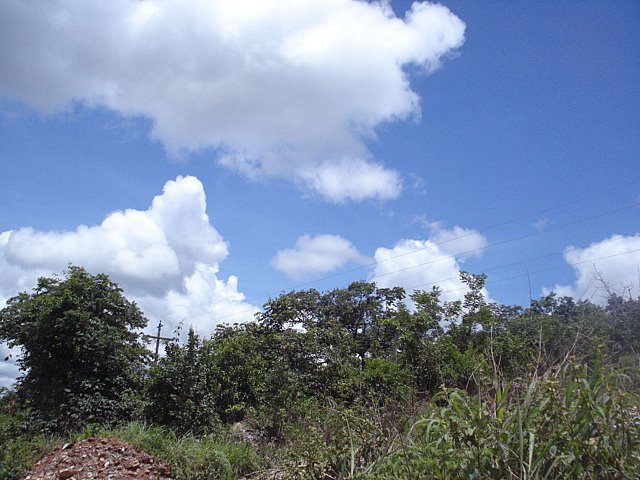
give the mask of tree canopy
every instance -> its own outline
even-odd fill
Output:
[[[406,295],[402,288],[381,288],[365,280],[322,293],[314,289],[288,292],[269,300],[253,322],[219,326],[206,338],[190,329],[186,343],[168,342],[164,356],[153,363],[137,332],[147,320],[106,275],[91,275],[80,267],[70,267],[63,278],[41,278],[33,292],[17,295],[0,314],[0,339],[22,348],[17,392],[0,393],[0,443],[13,445],[14,450],[0,448],[0,480],[16,480],[25,476],[2,477],[3,463],[11,466],[20,442],[12,442],[24,429],[24,420],[41,420],[49,430],[75,430],[88,424],[126,423],[134,415],[169,435],[199,436],[220,441],[249,438],[273,465],[290,465],[291,478],[521,478],[524,471],[528,478],[631,478],[638,471],[640,427],[638,420],[640,300],[613,294],[605,307],[549,293],[525,307],[495,304],[484,297],[485,275],[460,274],[468,290],[461,300],[443,301],[439,287]],[[198,469],[211,466],[198,457]],[[209,473],[192,478],[219,478]]]
[[[131,408],[126,395],[140,386],[148,351],[140,341],[140,334],[135,331],[146,326],[147,320],[135,304],[125,298],[120,287],[105,274],[91,275],[82,267],[70,266],[63,277],[41,277],[32,293],[23,292],[9,300],[7,305],[0,313],[0,340],[7,341],[10,347],[20,347],[22,353],[17,362],[22,372],[17,382],[17,391],[20,398],[38,418],[54,429],[68,429],[81,423],[102,422],[121,417]]]

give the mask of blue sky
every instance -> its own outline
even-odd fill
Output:
[[[86,4],[80,1],[39,3],[8,0],[0,4],[0,233],[0,301],[33,286],[38,275],[61,272],[70,261],[110,273],[155,321],[161,317],[173,326],[184,318],[206,333],[217,322],[245,320],[270,296],[295,288],[330,289],[361,279],[424,289],[440,279],[448,299],[464,293],[455,277],[459,268],[488,273],[487,295],[506,304],[529,302],[529,277],[534,298],[550,290],[600,301],[593,266],[613,287],[637,296],[640,270],[640,5],[636,2],[447,2],[440,6],[394,0],[383,6],[347,0],[296,2],[203,2],[115,1]]]

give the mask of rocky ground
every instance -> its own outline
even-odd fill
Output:
[[[113,480],[128,480],[132,479],[147,480],[172,480],[170,467],[163,462],[119,440],[107,438],[89,438],[70,445],[65,446],[46,455],[36,464],[31,472],[26,476],[24,480],[86,480],[90,479]]]

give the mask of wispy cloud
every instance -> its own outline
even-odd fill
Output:
[[[534,222],[533,226],[536,231],[540,231],[544,230],[552,225],[553,222],[548,218],[541,218]]]

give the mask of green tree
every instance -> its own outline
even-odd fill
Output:
[[[134,393],[140,389],[149,352],[140,341],[140,334],[134,331],[146,326],[147,320],[135,304],[127,300],[118,286],[106,274],[92,275],[81,267],[70,266],[63,279],[42,277],[31,295],[24,292],[9,300],[7,307],[0,311],[0,340],[7,341],[10,347],[20,347],[23,353],[17,362],[23,374],[17,381],[17,390],[21,403],[31,409],[33,418],[53,430],[69,430],[88,423],[109,423],[125,418],[132,412]]]
[[[632,355],[636,356],[640,354],[640,297],[635,299],[631,298],[625,298],[619,295],[614,294],[609,297],[606,309],[609,318],[608,323],[609,336],[612,344],[611,348],[616,356]]]
[[[381,347],[373,344],[375,337],[379,335],[380,322],[388,316],[393,316],[401,307],[405,294],[403,288],[377,288],[375,283],[361,281],[351,283],[347,288],[337,289],[321,294],[313,289],[301,292],[290,292],[268,302],[264,307],[264,312],[258,315],[258,321],[264,326],[279,331],[286,327],[294,327],[299,324],[322,341],[327,342],[339,340],[339,346],[331,343],[324,346],[331,351],[339,350],[346,355],[357,356],[363,369],[365,357],[373,354],[372,350]],[[345,346],[343,333],[350,335],[350,344]],[[330,362],[331,352],[323,352],[322,357]]]
[[[214,362],[211,342],[203,342],[191,328],[188,334],[187,344],[183,346],[171,341],[167,344],[164,357],[150,369],[149,380],[147,384],[145,413],[148,420],[156,424],[170,427],[179,431],[205,432],[214,429],[219,421],[218,410],[219,384]]]

